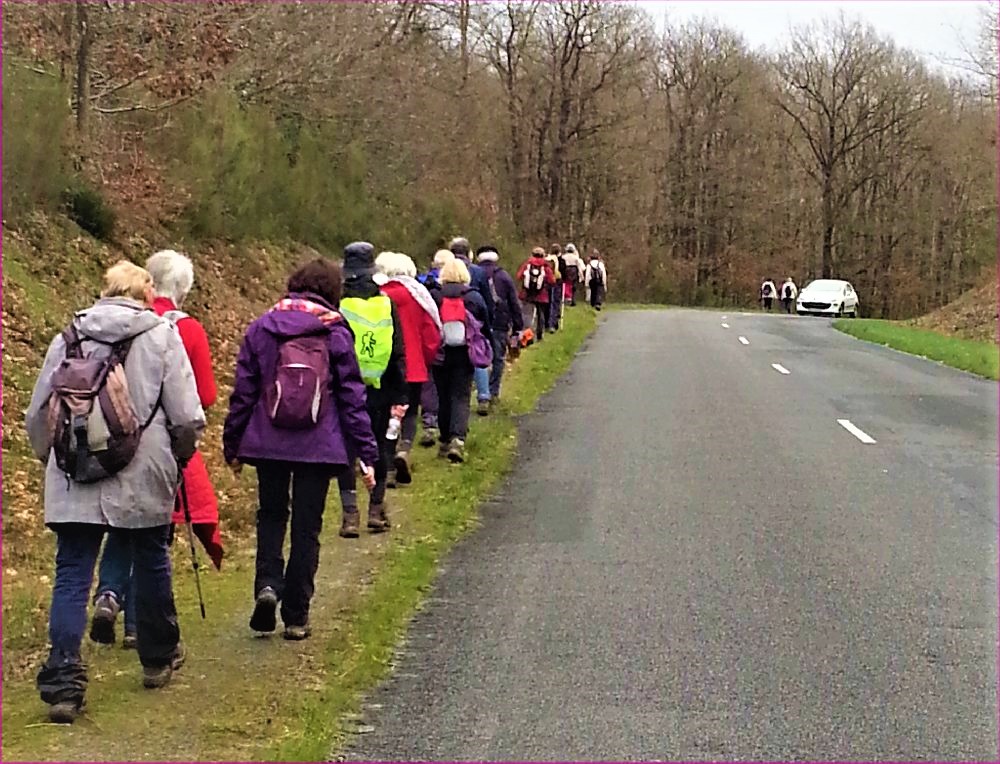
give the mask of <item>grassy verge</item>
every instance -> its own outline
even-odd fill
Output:
[[[1000,351],[995,343],[967,340],[884,320],[838,320],[833,322],[834,328],[862,340],[889,347],[932,360],[994,380],[1000,379]]]
[[[334,495],[328,512],[313,611],[314,638],[302,643],[252,638],[247,629],[253,568],[253,549],[234,547],[222,573],[202,571],[209,620],[199,619],[188,555],[183,544],[175,546],[175,588],[183,635],[189,651],[189,662],[165,690],[152,692],[141,689],[136,654],[113,647],[83,646],[90,673],[87,713],[70,728],[45,723],[45,710],[35,693],[33,672],[42,651],[24,651],[25,669],[3,682],[3,759],[64,761],[149,760],[329,760],[330,753],[350,733],[364,693],[389,671],[393,650],[433,579],[440,557],[475,521],[478,504],[488,496],[511,465],[516,448],[515,416],[531,411],[540,395],[563,373],[596,321],[592,310],[581,307],[567,312],[566,328],[523,354],[505,379],[502,405],[486,420],[474,416],[468,444],[469,461],[458,468],[435,458],[433,450],[416,449],[414,486],[389,493],[393,532],[347,542],[336,536],[340,508]],[[38,599],[24,605],[44,614],[48,581],[37,581]],[[230,510],[251,517],[252,505]],[[255,479],[250,472],[242,477],[248,489]],[[5,638],[10,623],[5,612]]]

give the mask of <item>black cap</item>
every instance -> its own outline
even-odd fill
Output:
[[[353,242],[344,248],[343,270],[346,278],[375,274],[374,255],[374,246],[367,242]]]

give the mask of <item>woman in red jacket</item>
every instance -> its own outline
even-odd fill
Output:
[[[419,403],[423,386],[427,384],[433,385],[429,370],[438,352],[441,342],[441,322],[437,307],[429,291],[416,280],[417,269],[412,259],[403,253],[382,252],[374,262],[380,275],[381,290],[394,304],[402,326],[405,349],[405,359],[409,406],[404,417],[394,460],[395,482],[406,485],[411,482],[409,451],[416,435]],[[389,486],[394,483],[390,474]]]
[[[189,258],[172,250],[156,252],[146,261],[146,268],[153,279],[156,296],[153,307],[156,313],[167,318],[176,327],[191,363],[201,404],[205,410],[216,402],[217,393],[207,335],[200,322],[178,309],[192,288],[194,279],[193,266]],[[115,641],[115,621],[119,611],[125,607],[125,632],[123,647],[135,647],[135,610],[129,596],[131,589],[131,556],[128,549],[119,549],[110,536],[100,562],[99,581],[90,635],[94,642],[110,644]],[[220,569],[224,553],[219,526],[218,501],[202,456],[197,451],[184,470],[183,476],[193,529],[216,567]],[[173,517],[174,524],[183,524],[186,520],[182,506],[178,506]]]

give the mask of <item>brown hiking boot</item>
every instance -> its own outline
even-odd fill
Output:
[[[344,511],[342,514],[342,524],[338,535],[344,538],[359,538],[360,514],[356,508],[352,511]]]
[[[182,643],[179,643],[174,652],[169,662],[161,666],[155,667],[143,666],[143,686],[148,689],[158,689],[166,686],[169,682],[173,674],[183,666],[186,658],[186,651]]]
[[[387,516],[385,502],[377,504],[371,504],[369,508],[367,527],[373,533],[378,533],[383,532],[391,527]]]
[[[403,485],[408,485],[412,483],[412,477],[410,468],[409,451],[409,447],[401,449],[397,452],[394,458],[394,470],[398,484]]]

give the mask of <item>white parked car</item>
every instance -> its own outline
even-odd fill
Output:
[[[851,284],[842,280],[834,280],[822,279],[811,282],[798,294],[796,308],[798,314],[813,314],[835,316],[845,316],[856,317],[859,309],[859,298]]]

